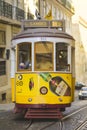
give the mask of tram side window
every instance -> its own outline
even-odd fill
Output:
[[[18,70],[19,70],[23,69],[21,70],[26,69],[31,70],[31,44],[29,43],[21,43],[19,44],[18,45],[18,51],[17,52],[18,58],[17,62],[18,60]]]
[[[53,69],[53,43],[49,42],[44,42],[46,41],[42,42],[35,43],[35,70],[38,71],[52,71]]]
[[[56,70],[59,71],[69,71],[68,58],[68,45],[65,43],[56,43]]]

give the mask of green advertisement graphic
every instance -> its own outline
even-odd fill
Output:
[[[63,78],[59,76],[52,77],[50,73],[46,72],[47,73],[39,73],[39,74],[43,79],[45,81],[49,83],[49,87],[52,92],[58,96],[70,96],[71,94],[71,90],[69,86]]]

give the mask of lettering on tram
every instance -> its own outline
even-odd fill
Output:
[[[32,21],[32,20],[28,22],[27,21],[23,21],[22,24],[22,29],[25,30],[23,29],[34,28],[58,28],[63,31],[64,31],[64,21],[60,20],[54,20],[50,21],[46,20],[40,20]]]

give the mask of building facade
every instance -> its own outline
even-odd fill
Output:
[[[57,20],[55,19],[60,20],[65,20],[65,31],[70,34],[72,35],[72,17],[74,14],[74,9],[73,5],[72,0],[31,0],[33,1],[29,0],[26,0],[26,13],[27,11],[29,15],[33,17],[29,17],[29,19],[37,19],[37,17],[39,18],[37,15],[39,14],[41,19],[45,19],[52,20],[54,19]]]
[[[37,19],[36,12],[38,12],[41,18],[41,19],[45,19],[52,20],[54,19],[57,20],[55,19],[60,20],[65,20],[65,29],[66,29],[65,31],[70,34],[72,35],[72,17],[74,14],[74,8],[72,2],[72,0],[50,0],[52,1],[48,0],[32,0],[30,5],[29,1],[30,3],[30,0],[27,0],[28,4],[29,5],[25,7],[27,7],[27,10],[26,8],[27,12],[29,8],[29,12],[31,12],[31,15],[32,13],[34,19]]]
[[[74,13],[74,9],[72,3],[72,1],[70,0],[50,0],[52,1],[48,0],[40,0],[40,10],[39,8],[41,16],[43,19],[44,19],[47,14],[48,16],[49,11],[51,11],[52,19],[63,20],[65,21],[65,32],[66,32],[72,35],[72,17]]]
[[[0,0],[0,102],[7,102],[11,101],[11,93],[10,76],[10,55],[11,41],[12,37],[17,34],[20,30],[21,21],[20,23],[20,21],[25,18],[24,4],[24,0]]]
[[[73,0],[73,2],[75,10],[75,15],[73,17],[73,31],[72,29],[73,33],[73,37],[74,37],[76,41],[75,48],[76,52],[75,50],[75,63],[76,69],[75,67],[76,73],[76,81],[85,83],[86,85],[87,83],[87,15],[85,13],[87,10],[87,6],[86,8],[87,2],[86,0],[84,0],[84,3],[83,0],[78,1],[80,0]]]
[[[76,81],[85,83],[86,85],[87,83],[87,23],[83,18],[79,16],[78,18],[78,22],[73,24],[73,35],[76,40],[76,44],[75,49],[76,50],[75,53],[75,63],[76,69],[75,67],[76,73]]]

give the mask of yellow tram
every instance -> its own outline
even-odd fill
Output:
[[[65,110],[66,107],[70,107],[72,102],[74,101],[75,71],[75,42],[72,36],[64,32],[64,21],[56,20],[49,21],[47,20],[26,20],[22,21],[22,31],[12,39],[11,50],[11,73],[12,95],[12,100],[15,104],[14,112],[24,112],[25,110],[25,118],[61,118],[62,116],[61,111]]]

